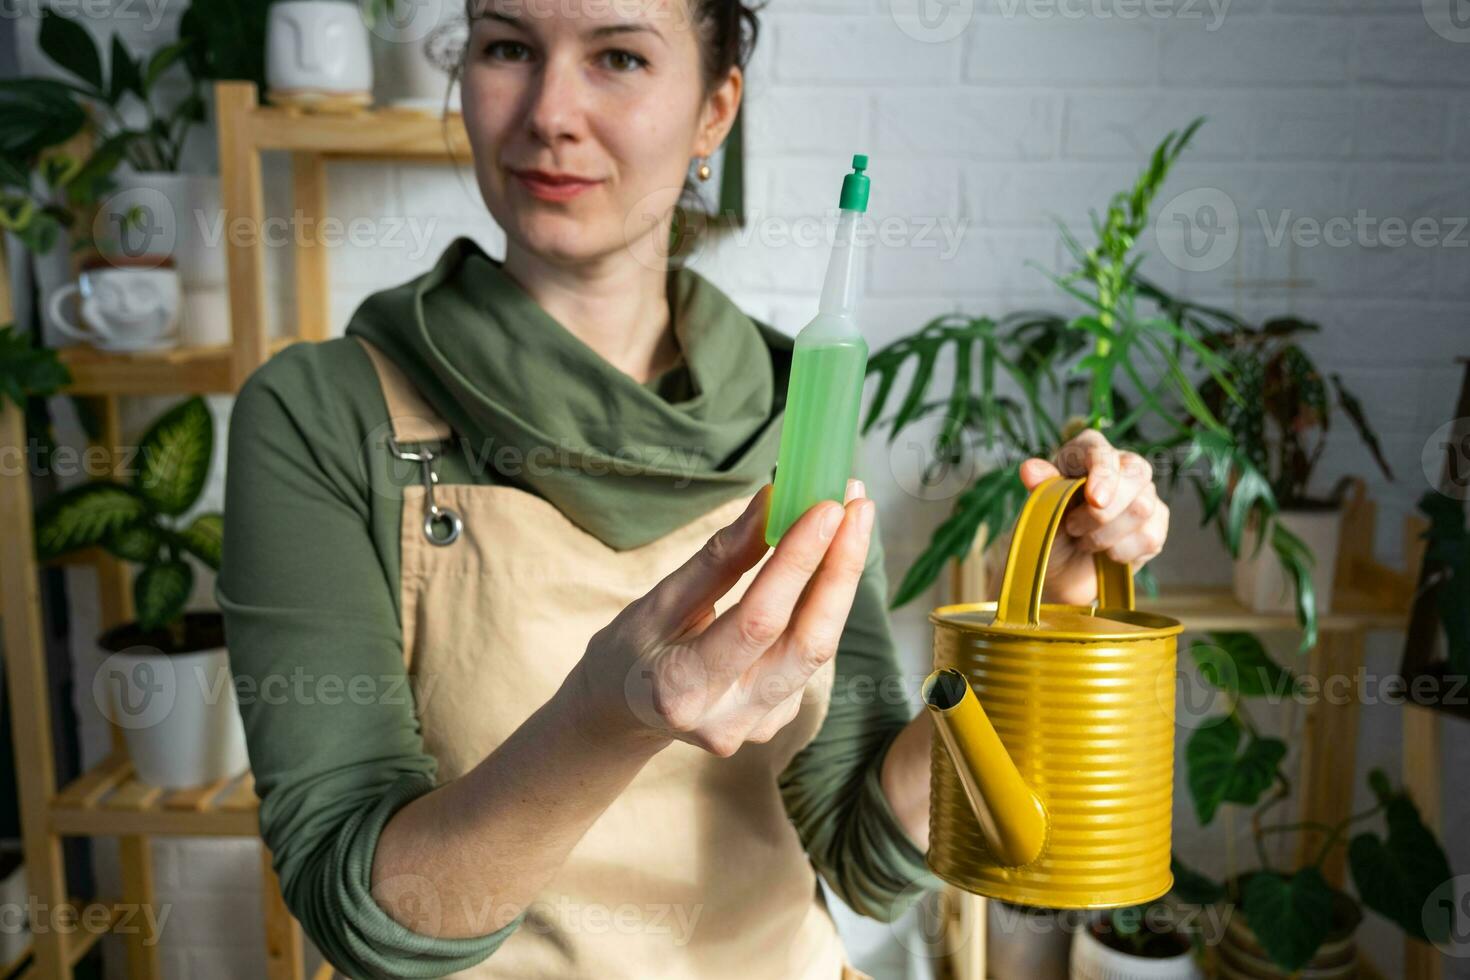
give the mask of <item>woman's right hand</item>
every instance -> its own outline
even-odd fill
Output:
[[[739,518],[714,534],[702,549],[594,635],[572,676],[577,725],[590,739],[629,737],[640,742],[684,741],[722,757],[733,755],[745,742],[766,742],[798,715],[808,679],[834,657],[867,556],[875,507],[856,480],[849,482],[845,505],[828,500],[812,507],[791,526],[737,603],[717,617],[713,607],[765,554],[764,528],[771,487],[762,487]]]

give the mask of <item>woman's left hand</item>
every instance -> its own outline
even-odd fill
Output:
[[[1081,505],[1070,508],[1054,543],[1043,592],[1048,601],[1085,606],[1097,597],[1093,554],[1102,551],[1136,571],[1162,550],[1168,532],[1169,508],[1158,496],[1150,463],[1137,453],[1115,449],[1098,430],[1085,429],[1060,448],[1052,461],[1032,457],[1021,464],[1020,476],[1028,492],[1050,476],[1087,477]]]

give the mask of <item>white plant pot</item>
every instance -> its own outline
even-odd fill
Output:
[[[385,14],[373,25],[374,93],[376,103],[438,115],[447,110],[451,114],[461,112],[460,86],[457,80],[451,84],[452,74],[468,37],[468,28],[462,0],[397,0],[394,12]]]
[[[1295,611],[1295,590],[1269,541],[1263,543],[1258,553],[1251,557],[1259,532],[1253,520],[1246,528],[1242,539],[1241,556],[1234,563],[1234,594],[1241,603],[1256,612],[1276,612],[1289,613]],[[1330,612],[1342,520],[1341,507],[1330,510],[1283,510],[1275,517],[1284,527],[1302,540],[1313,556],[1312,578],[1318,614]]]
[[[31,939],[28,926],[29,892],[25,864],[21,863],[0,881],[0,908],[6,911],[0,922],[0,964],[13,963],[22,955],[30,944]]]
[[[1089,928],[1082,928],[1075,933],[1070,954],[1070,980],[1203,980],[1203,975],[1191,952],[1186,951],[1176,956],[1164,958],[1139,957],[1113,949],[1094,936]]]
[[[244,773],[249,763],[243,727],[231,675],[227,650],[223,647],[187,653],[166,654],[142,644],[107,656],[92,685],[100,709],[123,729],[130,758],[141,781],[169,789],[196,787]]]
[[[101,202],[93,232],[105,250],[116,249],[127,255],[171,255],[179,272],[182,289],[179,323],[180,346],[204,346],[228,344],[230,335],[225,246],[230,227],[222,205],[218,175],[154,172],[116,174],[117,187]],[[134,209],[143,217],[139,227],[124,227],[122,217]],[[246,232],[260,235],[260,229]]]

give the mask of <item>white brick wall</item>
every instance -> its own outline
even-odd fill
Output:
[[[1455,43],[1432,30],[1419,0],[953,0],[924,10],[965,18],[961,23],[892,13],[888,0],[774,0],[764,12],[762,40],[747,88],[749,203],[756,224],[748,240],[712,242],[698,265],[753,313],[794,331],[813,313],[825,248],[773,242],[771,228],[830,208],[850,153],[871,154],[872,216],[947,228],[961,236],[953,254],[941,247],[879,247],[866,257],[868,331],[877,347],[942,312],[1002,313],[1021,306],[1058,306],[1056,293],[1029,261],[1054,269],[1062,259],[1050,214],[1085,232],[1086,212],[1126,185],[1162,134],[1203,113],[1211,118],[1160,199],[1210,187],[1224,194],[1240,215],[1241,244],[1220,268],[1188,273],[1165,260],[1150,229],[1146,270],[1165,284],[1253,316],[1290,312],[1320,320],[1325,333],[1311,344],[1325,369],[1341,371],[1369,408],[1399,479],[1388,485],[1343,425],[1335,432],[1320,468],[1320,488],[1347,471],[1365,475],[1380,506],[1379,557],[1399,560],[1401,520],[1426,486],[1418,460],[1425,438],[1450,415],[1459,375],[1451,359],[1470,352],[1470,247],[1274,246],[1270,240],[1283,217],[1433,219],[1444,229],[1470,214],[1464,168],[1470,156],[1470,43]],[[340,326],[364,294],[423,270],[455,234],[471,234],[498,255],[503,240],[482,207],[469,168],[353,165],[333,166],[330,208],[337,217],[399,216],[431,234],[427,249],[342,247],[332,255],[334,318]],[[259,976],[254,855],[210,842],[160,847],[160,889],[183,910],[166,936],[170,976]],[[880,502],[891,577],[896,582],[947,510],[947,501],[916,498],[911,451],[872,439],[863,455],[869,489]],[[1225,581],[1229,571],[1187,498],[1176,501],[1171,548],[1157,563],[1161,578]],[[1397,712],[1365,707],[1359,762],[1398,766]],[[1219,872],[1222,834],[1199,832],[1181,792],[1176,832],[1185,858]],[[927,659],[928,630],[922,616],[938,593],[897,612],[894,626],[916,673]],[[1400,944],[1393,930],[1370,920],[1363,937],[1389,971],[1398,971]],[[1385,634],[1370,643],[1370,666],[1384,673],[1397,663],[1398,638]],[[1446,826],[1464,829],[1470,816],[1464,787],[1447,786]],[[881,954],[893,938],[845,920],[855,947]],[[1467,749],[1447,738],[1445,772],[1467,771]],[[1470,869],[1470,849],[1460,834],[1450,857],[1462,872]],[[1470,978],[1470,961],[1449,962],[1447,976]]]

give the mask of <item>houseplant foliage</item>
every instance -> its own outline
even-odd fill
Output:
[[[1470,675],[1470,535],[1464,502],[1430,490],[1419,499],[1418,508],[1431,522],[1422,536],[1428,541],[1426,557],[1437,569],[1440,580],[1436,596],[1436,608],[1446,637],[1449,668],[1455,675]]]
[[[1335,848],[1346,846],[1349,866],[1360,904],[1390,920],[1411,937],[1427,942],[1448,942],[1455,912],[1447,903],[1430,903],[1432,894],[1453,877],[1444,850],[1423,822],[1409,795],[1392,787],[1386,775],[1376,769],[1367,777],[1375,805],[1332,824],[1309,822],[1266,823],[1270,811],[1290,797],[1291,784],[1281,765],[1288,748],[1283,740],[1263,734],[1248,714],[1246,701],[1303,694],[1306,682],[1276,663],[1252,633],[1210,633],[1208,641],[1198,641],[1190,648],[1204,682],[1225,692],[1231,710],[1204,720],[1185,746],[1186,781],[1198,819],[1208,827],[1226,803],[1248,807],[1258,867],[1218,885],[1194,873],[1196,884],[1205,894],[1228,898],[1245,916],[1253,933],[1276,965],[1289,974],[1307,965],[1334,927],[1333,907],[1345,898],[1327,883],[1320,868]],[[1264,842],[1278,832],[1315,834],[1320,844],[1311,860],[1297,868],[1274,868]],[[1376,819],[1384,832],[1366,828],[1349,837],[1349,830]]]
[[[868,367],[879,379],[862,431],[886,424],[890,441],[915,421],[940,416],[933,469],[958,463],[969,449],[1000,454],[1003,464],[982,474],[957,499],[952,513],[902,579],[893,606],[911,601],[935,580],[948,560],[964,557],[983,528],[990,540],[1013,522],[1025,497],[1018,466],[1025,457],[1051,455],[1082,426],[1099,429],[1114,445],[1153,460],[1173,460],[1166,473],[1171,491],[1184,472],[1201,497],[1204,523],[1216,525],[1232,555],[1238,555],[1248,519],[1271,517],[1279,507],[1271,486],[1247,447],[1195,387],[1199,376],[1231,404],[1240,401],[1233,363],[1179,316],[1165,294],[1139,277],[1138,236],[1147,228],[1154,198],[1202,122],[1202,118],[1164,138],[1133,187],[1114,196],[1102,215],[1093,214],[1095,245],[1086,248],[1061,224],[1060,231],[1074,268],[1062,276],[1047,275],[1066,296],[1082,305],[1081,314],[1019,313],[999,318],[947,313],[873,355]],[[1270,539],[1296,587],[1304,650],[1316,642],[1316,617],[1310,580],[1311,556],[1296,536],[1276,525]],[[955,370],[948,393],[930,396],[939,359],[950,350]],[[913,361],[910,383],[891,418],[883,418],[902,370]],[[1013,397],[997,384],[1009,380],[1020,397]],[[1139,574],[1146,589],[1154,585],[1146,567]]]
[[[208,473],[213,447],[213,423],[203,399],[196,396],[172,408],[152,424],[139,443],[135,468],[128,482],[100,479],[70,489],[44,503],[37,516],[36,540],[39,560],[49,560],[81,548],[101,546],[118,558],[142,566],[133,583],[137,625],[144,631],[167,629],[176,648],[185,647],[184,611],[193,583],[193,570],[184,557],[189,553],[218,571],[222,545],[222,515],[216,512],[201,514],[186,524],[179,519],[197,503]]]

